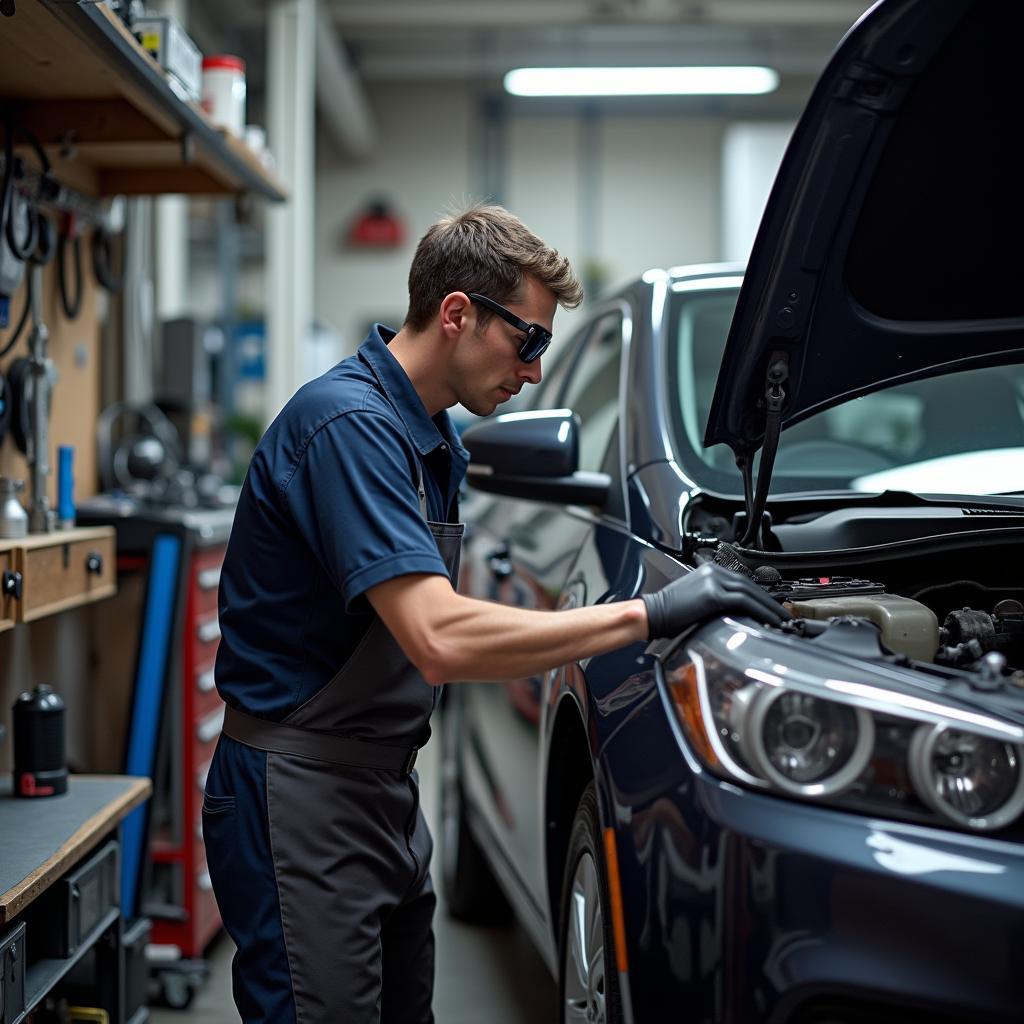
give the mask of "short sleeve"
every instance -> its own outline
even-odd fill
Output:
[[[425,573],[447,575],[446,567],[419,507],[415,473],[417,454],[402,429],[385,416],[365,409],[335,417],[315,432],[283,488],[284,501],[305,540],[341,593],[347,609],[371,587],[401,575]]]

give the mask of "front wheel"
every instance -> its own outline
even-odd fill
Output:
[[[582,794],[574,820],[563,882],[560,921],[560,957],[559,998],[562,1024],[621,1024],[622,1018],[604,853],[594,783],[590,783]]]

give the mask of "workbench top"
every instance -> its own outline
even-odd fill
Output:
[[[125,776],[70,775],[68,793],[59,796],[31,799],[13,798],[11,776],[0,778],[0,923],[11,920],[67,870],[86,856],[98,841],[150,795],[152,787],[149,779]]]

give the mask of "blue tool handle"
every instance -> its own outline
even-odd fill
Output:
[[[58,447],[58,502],[57,517],[62,526],[73,526],[76,513],[74,501],[74,478],[73,474],[74,454],[74,446],[63,445]]]

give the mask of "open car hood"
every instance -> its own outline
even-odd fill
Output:
[[[793,134],[766,207],[733,318],[704,439],[705,446],[723,442],[748,458],[771,433],[854,397],[912,380],[979,367],[1024,361],[1024,287],[1020,284],[1024,233],[1024,169],[1019,138],[1024,95],[1019,69],[1024,28],[1024,3],[1009,0],[882,0],[848,32],[822,75]],[[766,397],[769,368],[775,369],[773,426]]]

